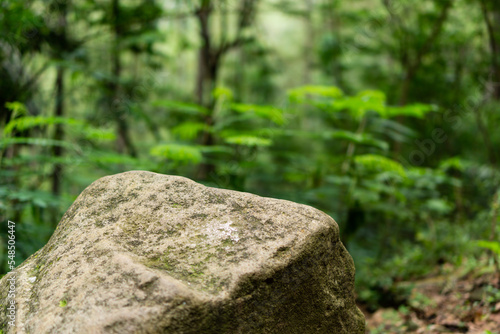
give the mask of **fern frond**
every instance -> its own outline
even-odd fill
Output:
[[[45,126],[57,124],[76,125],[83,126],[84,122],[75,119],[62,117],[56,117],[34,116],[26,116],[13,119],[5,126],[4,131],[3,130],[5,136],[11,133],[15,130],[23,131],[34,127],[41,126]]]
[[[384,93],[380,91],[370,90],[366,90],[361,92],[354,96],[336,100],[332,102],[332,109],[338,111],[343,110],[347,110],[354,118],[359,119],[363,118],[367,111],[374,111],[380,114],[384,114],[386,107],[385,102],[386,98]]]

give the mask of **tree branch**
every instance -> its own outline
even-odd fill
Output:
[[[422,46],[418,51],[415,59],[415,63],[411,64],[415,71],[420,65],[422,58],[425,54],[427,54],[435,41],[438,38],[442,31],[442,29],[448,15],[448,13],[453,4],[454,0],[448,0],[442,8],[439,16],[434,25],[432,30],[430,34],[425,41]]]

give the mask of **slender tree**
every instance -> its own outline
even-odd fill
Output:
[[[126,117],[124,101],[122,101],[122,95],[121,80],[122,72],[121,51],[122,53],[121,45],[122,39],[124,36],[124,29],[125,21],[122,17],[121,9],[119,0],[112,0],[111,5],[111,11],[112,15],[111,20],[111,25],[114,39],[111,53],[112,71],[112,79],[110,83],[109,91],[110,95],[109,100],[109,106],[117,125],[117,151],[120,153],[127,153],[134,157],[137,157],[137,151],[130,137],[129,126]]]
[[[488,34],[491,61],[490,62],[490,72],[489,79],[487,83],[483,100],[479,107],[473,108],[474,115],[478,129],[483,139],[485,149],[491,164],[495,165],[497,161],[496,152],[493,145],[487,124],[484,122],[483,107],[484,103],[491,99],[500,101],[500,15],[500,3],[496,1],[480,0],[481,9]]]
[[[213,0],[200,0],[199,6],[195,9],[195,15],[198,21],[200,38],[202,42],[199,50],[198,61],[198,70],[196,84],[196,94],[198,104],[205,106],[208,110],[213,110],[214,102],[211,93],[216,86],[220,71],[223,58],[229,52],[253,40],[253,38],[245,35],[245,31],[253,22],[255,17],[256,11],[257,0],[244,0],[240,2],[240,6],[238,10],[238,17],[235,36],[231,39],[227,38],[227,29],[221,29],[217,44],[211,23],[216,5],[224,5],[224,2],[217,2]],[[198,178],[206,180],[216,167],[212,163],[202,163],[198,171]],[[214,145],[214,138],[211,132],[204,130],[201,140],[201,145],[208,146]],[[214,122],[213,115],[210,114],[205,117],[205,123],[211,127]],[[223,20],[226,15],[221,15]]]
[[[500,2],[492,0],[480,0],[481,9],[483,14],[484,20],[488,33],[491,62],[491,75],[490,80],[491,86],[491,97],[497,100],[500,100]]]
[[[403,105],[407,104],[411,87],[410,86],[422,64],[423,59],[431,50],[442,33],[444,25],[455,0],[445,0],[439,5],[437,14],[431,26],[430,32],[420,41],[414,41],[414,49],[409,43],[409,37],[407,33],[408,29],[405,25],[405,19],[402,15],[398,15],[393,8],[393,2],[389,0],[383,0],[383,3],[390,17],[391,27],[394,34],[399,40],[399,60],[401,65],[404,70],[403,80],[401,83],[401,88],[399,96],[399,105]]]
[[[54,53],[59,62],[56,69],[55,90],[55,104],[54,117],[65,117],[64,102],[64,97],[65,83],[64,79],[65,73],[65,69],[62,63],[65,53],[69,51],[68,48],[69,46],[67,32],[67,16],[69,3],[66,1],[57,1],[57,25],[54,29],[57,44],[54,49]],[[61,185],[63,170],[62,162],[56,161],[53,168],[52,175],[52,193],[57,196],[61,194]],[[53,140],[62,141],[64,137],[64,132],[63,125],[59,123],[55,125],[55,131],[53,136]],[[53,147],[53,155],[57,160],[63,156],[63,147],[58,145]]]

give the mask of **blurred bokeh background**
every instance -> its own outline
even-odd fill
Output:
[[[484,286],[489,286],[475,302],[491,317],[500,310],[500,286],[489,276],[499,272],[500,106],[500,2],[496,0],[190,0],[44,0],[1,0],[0,7],[0,209],[1,220],[0,269],[7,272],[7,219],[16,222],[17,264],[46,244],[63,213],[85,187],[100,177],[129,170],[144,170],[185,176],[204,184],[309,204],[331,215],[340,225],[342,239],[356,263],[358,301],[367,314],[390,307],[402,333],[408,330],[409,313],[434,305],[413,289],[418,282],[432,278],[467,277],[472,285],[478,277],[489,277]],[[380,325],[369,330],[386,334]]]

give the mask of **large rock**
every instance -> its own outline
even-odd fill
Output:
[[[182,177],[135,171],[102,178],[95,182],[84,191],[65,214],[48,244],[0,281],[0,326],[9,333],[259,333],[364,333],[364,317],[354,303],[354,263],[339,239],[338,226],[332,218],[314,208],[287,201],[261,197],[251,194],[206,187]],[[17,285],[16,294],[17,311],[15,327],[9,327],[7,313],[9,280],[15,276]]]

